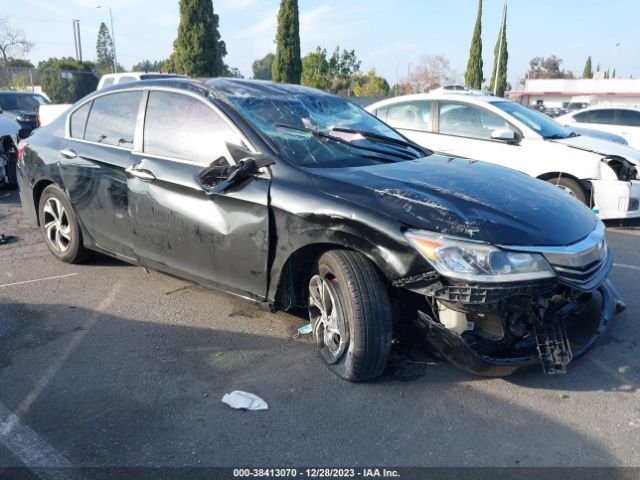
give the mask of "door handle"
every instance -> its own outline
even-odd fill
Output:
[[[73,149],[64,149],[59,151],[60,155],[64,157],[65,158],[70,159],[77,158],[78,155],[77,154]]]
[[[130,167],[126,169],[127,173],[134,177],[144,181],[152,181],[156,179],[154,174],[148,170],[144,169],[137,169],[134,167]]]

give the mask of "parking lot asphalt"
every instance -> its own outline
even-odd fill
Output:
[[[16,237],[0,249],[0,467],[19,466],[371,466],[640,466],[640,240],[639,224],[611,225],[607,240],[617,259],[611,277],[627,301],[628,309],[614,319],[605,337],[589,354],[571,364],[567,375],[548,377],[535,370],[499,380],[477,377],[425,356],[424,375],[407,378],[389,373],[377,381],[356,385],[340,380],[319,362],[308,337],[292,338],[305,320],[292,314],[266,312],[245,301],[165,275],[100,256],[82,265],[66,265],[52,258],[38,232],[22,220],[17,193],[0,193],[0,233]],[[269,411],[247,412],[232,410],[221,402],[222,395],[236,389],[255,393],[268,401]]]

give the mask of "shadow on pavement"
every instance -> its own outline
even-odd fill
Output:
[[[350,384],[339,379],[322,366],[312,351],[309,339],[296,340],[128,318],[62,304],[6,304],[0,304],[0,319],[10,325],[7,334],[0,338],[0,405],[20,414],[21,420],[75,466],[362,466],[366,465],[433,466],[614,465],[615,461],[597,439],[589,438],[567,423],[491,393],[491,389],[475,389],[475,382],[503,382],[476,378],[445,365],[428,367],[426,375],[407,382],[388,376],[372,383]],[[234,411],[219,401],[223,394],[238,389],[253,392],[270,403],[267,412]],[[612,379],[592,376],[592,383],[577,388],[615,389]],[[569,390],[577,378],[571,373],[561,380],[551,378],[545,386],[552,389],[558,380]],[[10,466],[15,462],[6,443],[0,451],[0,466]],[[543,381],[533,374],[522,375],[517,381],[530,384]]]

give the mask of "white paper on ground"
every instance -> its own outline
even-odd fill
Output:
[[[239,391],[237,390],[223,396],[222,401],[224,403],[235,409],[256,410],[268,410],[268,404],[261,398],[249,392]]]

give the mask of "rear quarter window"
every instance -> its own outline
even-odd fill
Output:
[[[86,124],[88,116],[92,103],[93,102],[89,102],[84,105],[78,109],[74,111],[71,115],[70,122],[70,136],[73,138],[83,139],[84,137]]]

